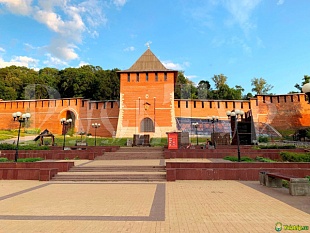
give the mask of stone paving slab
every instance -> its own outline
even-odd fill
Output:
[[[0,181],[0,232],[144,232],[275,232],[275,223],[310,226],[310,215],[249,186],[246,182],[230,181],[185,181],[154,183],[86,183],[23,181]]]

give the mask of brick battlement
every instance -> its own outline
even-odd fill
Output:
[[[176,124],[171,122],[171,117],[167,119],[167,112],[175,113],[174,117],[180,118],[199,118],[204,119],[208,116],[216,115],[223,119],[227,119],[226,112],[237,108],[245,111],[252,110],[253,118],[255,122],[266,123],[271,125],[278,129],[291,129],[306,126],[310,126],[310,107],[304,94],[290,94],[286,95],[260,95],[249,100],[189,100],[179,99],[173,100],[174,106],[166,105],[163,107],[158,101],[165,101],[158,98],[153,98],[148,102],[156,107],[148,110],[149,114],[144,114],[143,117],[148,116],[152,118],[156,112],[155,123],[162,125],[168,130],[170,125]],[[0,101],[0,114],[1,118],[0,125],[0,129],[18,129],[19,123],[12,120],[12,113],[19,111],[23,113],[28,111],[32,115],[29,128],[49,129],[53,134],[61,134],[62,127],[59,120],[64,117],[74,119],[74,126],[75,132],[83,131],[94,135],[94,130],[91,126],[92,123],[100,123],[101,127],[97,129],[97,136],[111,136],[116,135],[118,121],[120,116],[120,112],[125,110],[126,106],[121,109],[119,101],[95,101],[79,98],[72,98],[68,99],[21,100],[11,101]],[[132,106],[126,111],[133,111],[132,115],[122,114],[123,122],[128,122],[133,129],[135,125],[140,123],[133,119],[138,112],[146,111],[143,106],[146,101],[137,99],[136,106]],[[134,133],[140,133],[136,131],[130,132],[129,137]],[[130,121],[125,119],[129,117]],[[118,132],[121,136],[123,133]]]

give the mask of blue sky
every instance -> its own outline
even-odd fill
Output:
[[[285,94],[291,91],[298,91],[294,87],[295,83],[301,83],[303,75],[310,75],[310,16],[309,12],[310,4],[309,0],[151,0],[13,0],[0,0],[0,67],[18,65],[36,69],[51,67],[61,69],[89,64],[107,69],[127,69],[145,52],[148,43],[151,49],[167,68],[184,71],[186,76],[196,83],[202,80],[208,80],[214,86],[211,79],[215,73],[227,75],[229,86],[241,85],[245,90],[244,94],[252,91],[251,79],[261,77],[274,87],[271,92],[277,94]]]

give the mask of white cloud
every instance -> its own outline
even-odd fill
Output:
[[[242,39],[238,37],[232,37],[228,42],[229,45],[236,45],[241,47],[244,53],[245,54],[249,56],[253,55],[252,54],[252,50],[250,46]]]
[[[121,7],[125,5],[127,1],[128,0],[113,0],[113,2],[117,7]]]
[[[25,15],[30,15],[32,11],[32,7],[31,6],[32,0],[0,0],[0,4],[4,4],[8,10],[14,14]]]
[[[259,5],[262,0],[222,0],[222,2],[225,8],[229,11],[233,18],[233,22],[231,23],[238,23],[243,30],[247,31],[250,29],[255,27],[255,26],[250,20],[252,13],[257,6]]]
[[[60,39],[56,39],[51,42],[51,45],[48,46],[47,49],[52,55],[60,59],[68,61],[76,59],[79,57],[77,53],[76,54],[75,49],[77,49],[77,46],[74,44],[70,44],[65,41],[67,40]]]
[[[178,70],[183,70],[183,68],[181,64],[170,62],[172,61],[162,61],[162,63],[167,69]]]
[[[3,3],[5,9],[9,12],[20,15],[28,16],[45,26],[55,34],[51,44],[45,46],[48,50],[51,56],[67,60],[65,61],[76,59],[79,57],[77,53],[78,44],[83,43],[83,38],[86,33],[92,37],[98,37],[100,33],[95,29],[101,25],[106,25],[107,19],[102,8],[108,6],[108,1],[92,0],[84,0],[80,1],[64,0],[0,0],[0,7]],[[119,7],[125,6],[126,0],[114,0],[109,3]]]
[[[79,67],[80,67],[87,65],[91,65],[89,63],[82,61],[81,60],[78,66]]]
[[[186,79],[187,78],[191,80],[197,78],[197,76],[195,75],[186,75]]]
[[[0,52],[4,53],[5,51],[5,49],[1,47],[0,48]]]
[[[39,61],[36,59],[30,57],[24,56],[15,56],[14,58],[9,61],[4,61],[1,57],[0,60],[0,68],[11,66],[13,65],[18,66],[22,66],[30,68],[36,68]]]
[[[126,48],[125,47],[124,51],[129,52],[130,51],[134,51],[135,49],[135,47],[133,46],[131,46]]]
[[[284,0],[278,0],[277,5],[281,5],[284,4]]]
[[[48,58],[42,63],[49,67],[55,67],[64,66],[62,67],[68,66],[68,63],[56,57],[54,57],[49,53],[48,53],[44,55]]]

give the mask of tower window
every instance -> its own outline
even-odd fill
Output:
[[[158,73],[155,73],[155,80],[157,83],[158,79]]]
[[[139,78],[139,73],[136,73],[136,82],[139,82],[139,80],[140,76]]]
[[[146,81],[148,81],[149,80],[148,75],[148,73],[146,73]]]
[[[128,73],[127,76],[127,82],[130,82],[130,73]]]

